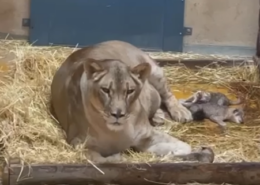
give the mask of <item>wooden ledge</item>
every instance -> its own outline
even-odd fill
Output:
[[[58,184],[77,185],[84,185],[89,183],[94,184],[103,184],[107,183],[109,184],[132,185],[149,185],[175,183],[182,184],[195,182],[202,183],[215,183],[220,184],[224,183],[246,185],[260,185],[260,163],[248,163],[243,163],[182,163],[172,163],[150,164],[143,163],[139,164],[100,164],[95,167],[91,165],[82,164],[82,165],[63,164],[51,165],[46,164],[38,165],[24,166],[18,163],[6,165],[4,168],[2,176],[2,185],[36,185],[43,184],[54,185]]]
[[[160,66],[173,66],[184,65],[189,68],[203,67],[208,66],[213,68],[218,66],[217,65],[228,67],[243,65],[243,64],[254,65],[254,62],[247,59],[207,59],[186,59],[182,60],[172,59],[155,59]]]

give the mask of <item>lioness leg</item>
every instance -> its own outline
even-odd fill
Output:
[[[115,162],[124,161],[124,157],[123,159],[120,153],[108,156],[109,157],[104,157],[99,153],[93,150],[89,149],[88,149],[86,153],[87,154],[87,158],[93,162],[98,163],[111,163]],[[85,140],[81,139],[84,137],[76,137],[69,143],[75,148],[77,148],[79,145],[84,144],[84,148],[86,147],[86,143],[82,142]]]
[[[162,109],[158,109],[154,115],[152,119],[152,125],[155,126],[160,126],[164,124],[165,116],[165,115]]]
[[[191,146],[188,144],[163,132],[158,130],[153,129],[151,133],[150,137],[146,138],[142,144],[142,146],[136,147],[143,152],[149,152],[153,153],[157,155],[166,155],[170,154],[173,160],[175,158],[180,158],[183,160],[193,161],[208,162],[212,163],[214,159],[214,152],[209,148],[202,148],[198,151],[196,151],[192,152]]]
[[[150,76],[149,81],[156,89],[159,93],[162,99],[162,103],[165,104],[165,105],[167,109],[170,114],[171,118],[175,120],[175,121],[184,122],[188,122],[192,120],[192,116],[191,112],[178,102],[178,101],[175,97],[170,90],[168,86],[166,77],[164,75],[163,69],[158,66],[153,66],[152,71]]]

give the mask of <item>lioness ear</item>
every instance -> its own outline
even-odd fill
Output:
[[[101,65],[99,60],[92,59],[88,59],[85,63],[84,61],[84,70],[86,73],[89,79],[90,78],[96,73],[99,73],[105,70],[103,68]]]
[[[151,72],[151,65],[148,63],[142,63],[138,65],[131,69],[131,72],[136,75],[137,75],[139,79],[143,82],[147,79]]]

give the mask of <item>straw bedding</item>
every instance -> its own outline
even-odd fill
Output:
[[[48,110],[48,102],[52,77],[58,67],[73,50],[72,48],[50,47],[32,47],[21,41],[0,41],[0,56],[4,56],[4,53],[11,53],[11,56],[0,58],[1,74],[0,80],[1,84],[0,89],[0,127],[1,155],[3,160],[10,157],[19,157],[27,163],[77,163],[88,162],[83,148],[74,149],[65,142],[63,133],[60,129],[58,125],[51,117]],[[260,161],[259,154],[259,145],[260,127],[258,124],[260,121],[259,114],[251,114],[249,113],[259,111],[259,106],[260,99],[255,95],[259,93],[259,86],[254,87],[250,86],[254,91],[246,92],[243,84],[236,82],[241,81],[255,83],[258,78],[253,67],[245,66],[227,69],[221,68],[211,69],[206,67],[195,71],[190,70],[184,67],[165,67],[165,71],[170,83],[174,88],[174,93],[178,94],[177,89],[185,96],[198,88],[205,89],[212,87],[222,89],[235,89],[245,94],[249,104],[246,105],[246,109],[247,121],[245,125],[228,124],[229,132],[228,136],[221,136],[216,125],[207,121],[200,123],[174,124],[174,126],[169,126],[168,121],[165,127],[159,128],[189,143],[194,147],[205,145],[212,147],[216,154],[216,161],[221,162],[248,161]],[[156,158],[150,154],[141,154],[131,153],[125,156],[131,162],[163,162],[167,160]],[[178,54],[170,54],[170,57],[183,57]],[[13,61],[6,67],[6,63],[9,59]],[[192,58],[192,54],[185,54],[186,57]],[[199,83],[203,85],[196,85]]]

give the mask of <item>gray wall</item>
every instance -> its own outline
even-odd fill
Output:
[[[184,49],[187,51],[193,51],[203,53],[216,53],[240,55],[250,55],[255,52],[255,48],[258,29],[258,22],[259,0],[186,0],[185,17],[185,26],[192,27],[193,29],[193,35],[185,37],[185,45]]]
[[[233,55],[251,55],[254,53],[258,26],[258,18],[259,0],[186,0],[185,19],[185,26],[192,27],[193,29],[193,35],[185,37],[184,51],[191,51],[199,53],[208,53],[217,54],[219,53]],[[29,0],[0,0],[0,32],[2,37],[9,33],[13,35],[28,36],[28,29],[22,27],[22,18],[29,18]]]
[[[24,18],[28,18],[29,16],[29,0],[0,0],[0,32],[2,37],[4,32],[5,33],[9,33],[15,35],[28,36],[28,28],[23,28],[22,25],[22,19]]]

